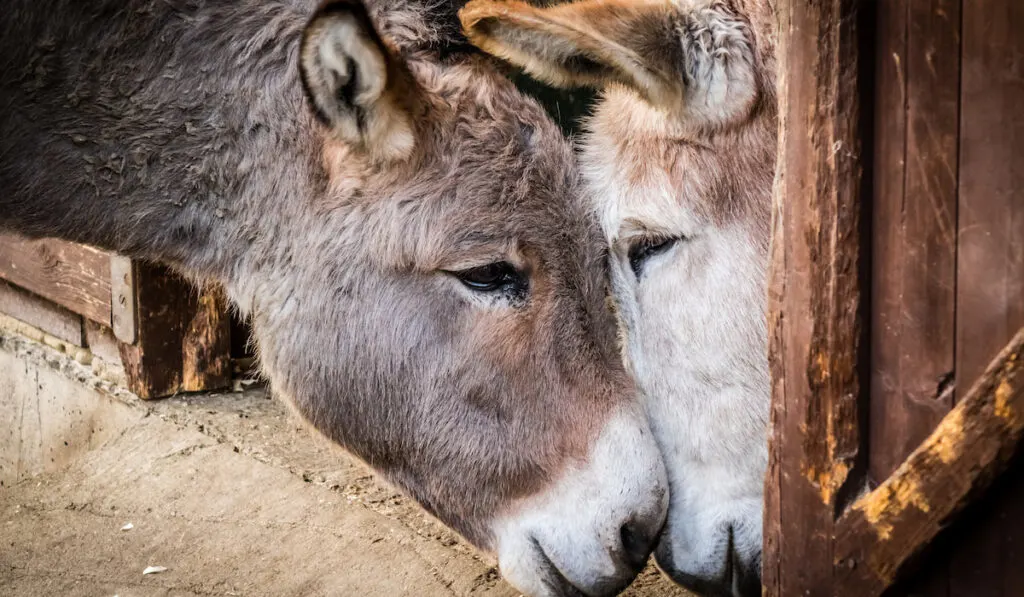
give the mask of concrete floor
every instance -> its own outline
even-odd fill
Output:
[[[0,436],[0,595],[11,596],[333,596],[513,596],[519,593],[501,581],[493,564],[370,473],[363,465],[309,431],[261,388],[240,393],[197,395],[145,403],[91,376],[90,369],[56,350],[0,332],[0,419],[13,423]],[[649,569],[626,594],[631,596],[680,597],[686,594]],[[163,573],[142,575],[147,566],[165,566]]]

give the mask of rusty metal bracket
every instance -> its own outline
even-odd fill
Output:
[[[134,265],[131,259],[120,255],[112,255],[110,259],[111,285],[111,326],[115,336],[118,340],[127,344],[132,344],[136,342],[138,335],[138,325],[136,291],[136,283]]]

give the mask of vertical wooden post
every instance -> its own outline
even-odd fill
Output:
[[[862,345],[864,257],[862,251],[861,125],[858,26],[860,0],[792,0],[780,3],[780,131],[778,172],[773,204],[773,244],[770,266],[769,306],[770,354],[772,373],[772,428],[766,498],[763,574],[766,596],[829,595],[833,574],[832,529],[836,514],[858,482],[862,438],[860,433],[862,373],[864,367]]]
[[[136,261],[132,263],[135,287],[134,306],[137,322],[137,336],[134,344],[120,343],[120,351],[131,391],[143,398],[154,398],[184,391],[199,391],[224,387],[229,384],[231,372],[230,351],[230,324],[226,303],[219,290],[199,291],[165,268]]]

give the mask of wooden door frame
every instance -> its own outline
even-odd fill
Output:
[[[778,4],[780,133],[778,171],[774,193],[769,295],[769,354],[772,378],[771,434],[766,482],[763,575],[766,596],[819,595],[879,596],[922,549],[1005,467],[1018,450],[1024,430],[1024,329],[1018,331],[975,383],[962,378],[959,388],[970,388],[925,440],[876,488],[870,488],[868,472],[869,348],[868,312],[871,299],[871,150],[865,146],[872,119],[874,10],[886,10],[867,0],[781,0]]]

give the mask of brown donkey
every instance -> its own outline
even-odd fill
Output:
[[[610,247],[612,277],[626,337],[627,357],[643,391],[649,419],[666,461],[671,495],[667,528],[655,554],[660,567],[681,584],[710,595],[759,595],[763,482],[766,463],[769,380],[766,353],[765,289],[772,183],[776,152],[775,49],[773,8],[769,0],[590,0],[541,9],[517,2],[475,1],[468,4],[460,15],[472,41],[555,85],[596,85],[604,90],[582,143],[584,175]]]
[[[632,383],[615,349],[616,323],[607,301],[608,277],[604,238],[581,193],[571,148],[537,104],[521,95],[481,55],[439,50],[445,30],[439,3],[333,1],[317,6],[309,0],[9,0],[0,19],[0,227],[32,236],[56,236],[169,263],[194,279],[220,281],[239,310],[251,316],[263,368],[276,391],[319,431],[356,454],[481,548],[495,552],[506,578],[530,595],[610,595],[630,581],[646,558],[665,519],[667,494],[664,468]]]

